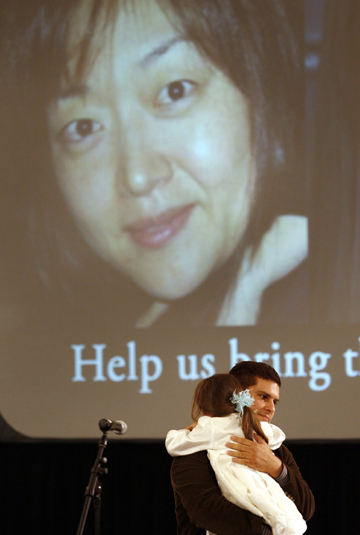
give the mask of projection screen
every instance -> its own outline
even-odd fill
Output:
[[[360,426],[354,425],[353,408],[360,404],[360,329],[357,306],[356,188],[343,185],[344,153],[336,139],[342,109],[328,103],[337,98],[335,81],[328,101],[324,90],[332,76],[320,46],[328,37],[329,27],[319,24],[322,2],[283,2],[279,0],[170,1],[18,0],[2,3],[1,71],[2,159],[1,334],[0,411],[7,424],[22,435],[35,438],[98,438],[101,418],[125,421],[128,427],[125,439],[163,439],[168,430],[189,425],[192,395],[197,381],[218,372],[225,373],[240,360],[263,361],[275,367],[283,383],[275,420],[290,439],[360,439]],[[328,26],[338,20],[339,1],[328,2]],[[349,2],[342,2],[344,19]]]

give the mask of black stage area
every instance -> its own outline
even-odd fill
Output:
[[[76,442],[70,441],[41,441],[37,442],[0,442],[0,535],[44,534],[49,535],[76,535],[84,500],[84,494],[97,453],[97,441]],[[171,461],[161,441],[137,442],[113,439],[108,435],[108,444],[105,450],[109,473],[102,477],[101,535],[176,535],[176,528],[172,491],[169,478]],[[359,519],[360,488],[357,482],[360,469],[360,442],[319,442],[303,443],[286,441],[300,468],[315,495],[316,505],[315,515],[308,524],[307,535],[350,535],[358,532]],[[85,535],[94,533],[92,505],[84,531]]]

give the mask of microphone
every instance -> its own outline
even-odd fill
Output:
[[[124,434],[127,430],[127,424],[124,422],[120,420],[115,421],[107,419],[101,419],[99,422],[99,427],[101,431],[105,432],[109,431],[113,431],[117,434],[120,435]]]

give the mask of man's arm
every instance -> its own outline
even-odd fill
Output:
[[[286,446],[282,445],[279,449],[275,451],[276,456],[284,463],[288,470],[289,481],[282,487],[285,493],[294,500],[295,504],[305,520],[308,521],[313,516],[315,509],[315,501],[312,493],[307,483],[302,477],[299,469],[291,453]]]
[[[287,467],[288,473],[288,481],[285,485],[281,485],[284,491],[294,502],[305,520],[309,520],[314,513],[315,505],[313,494],[305,481],[302,477],[299,469],[290,451],[283,445],[273,453],[262,438],[258,436],[258,442],[251,441],[243,438],[231,436],[231,442],[225,445],[232,449],[227,453],[232,456],[234,462],[248,466],[256,470],[267,473],[275,479],[281,474],[283,464]]]
[[[208,459],[206,451],[201,451],[190,455],[174,458],[171,469],[171,480],[175,496],[175,506],[178,525],[178,534],[195,535],[204,534],[204,530],[208,530],[219,535],[261,535],[263,522],[261,518],[232,504],[223,497],[217,484],[215,476]]]
[[[227,447],[232,449],[227,453],[232,456],[234,462],[245,465],[255,470],[269,474],[271,477],[276,478],[281,474],[282,468],[282,461],[274,455],[268,445],[263,438],[257,435],[254,435],[256,439],[254,441],[232,435],[230,438],[232,442],[225,443]]]

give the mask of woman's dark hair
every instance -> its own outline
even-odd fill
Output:
[[[199,382],[195,389],[191,413],[191,417],[196,422],[201,415],[216,417],[222,417],[227,416],[235,412],[235,406],[231,399],[235,391],[239,392],[241,388],[235,376],[228,374],[216,374]],[[261,436],[268,444],[268,440],[262,429],[259,421],[256,415],[246,406],[241,419],[241,425],[246,439],[253,440],[254,436],[254,432]]]
[[[223,282],[214,284],[206,293],[212,296],[210,305],[204,307],[205,312],[195,312],[201,318],[214,320],[227,290],[234,280],[245,248],[249,246],[255,251],[264,233],[278,214],[302,212],[303,208],[299,193],[305,189],[298,179],[301,175],[302,127],[299,117],[302,113],[302,51],[297,30],[302,28],[302,14],[297,7],[290,8],[287,0],[156,0],[171,22],[216,66],[224,72],[247,99],[249,103],[253,150],[257,175],[256,196],[247,230],[236,252],[227,266]],[[59,88],[61,76],[67,73],[68,49],[67,43],[72,19],[82,0],[31,0],[13,0],[4,8],[5,46],[8,63],[14,67],[13,85],[21,89],[15,91],[19,110],[25,121],[23,145],[30,148],[33,162],[27,162],[27,174],[29,181],[30,212],[28,216],[31,240],[39,259],[39,271],[49,287],[54,287],[53,265],[65,275],[58,280],[61,290],[71,294],[77,286],[83,287],[83,271],[97,279],[100,286],[106,280],[113,284],[120,284],[118,273],[98,259],[84,242],[69,214],[67,223],[62,215],[69,212],[60,193],[52,170],[45,123],[44,103],[48,102]],[[136,9],[136,3],[128,0],[93,0],[87,25],[77,47],[78,65],[76,75],[80,77],[86,72],[94,53],[93,42],[96,34],[95,53],[98,49],[100,33],[114,20],[117,9]],[[28,171],[29,163],[34,164],[32,176]],[[25,171],[20,162],[19,174],[23,175]]]
[[[328,0],[324,5],[322,44],[320,51],[320,66],[317,80],[314,137],[311,171],[313,182],[311,220],[313,227],[311,249],[315,251],[312,294],[313,298],[313,322],[360,322],[360,194],[359,190],[360,178],[360,101],[359,97],[360,77],[360,3],[356,0]]]

